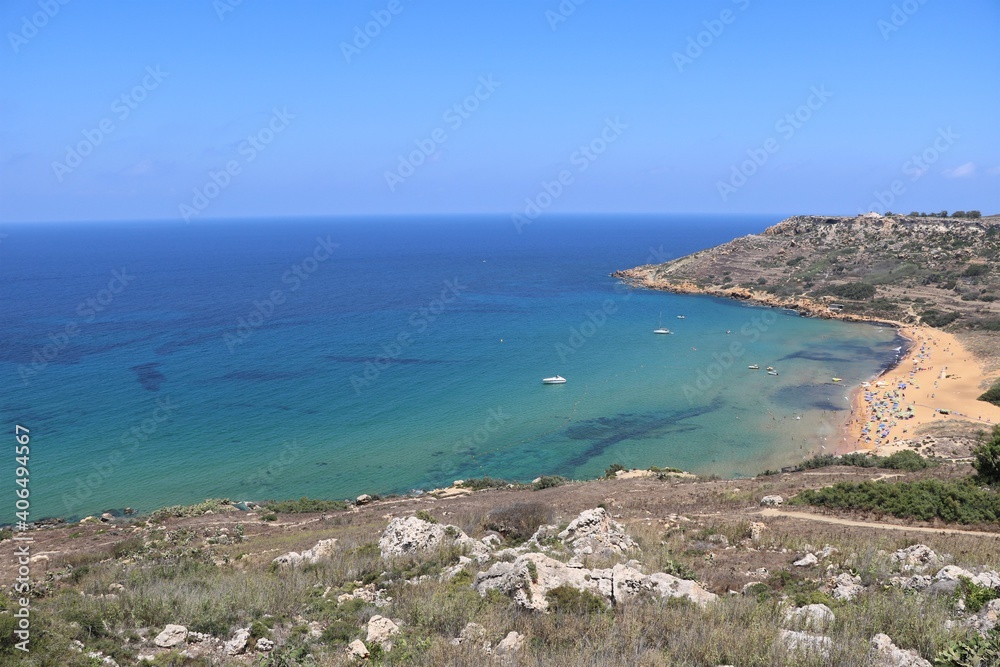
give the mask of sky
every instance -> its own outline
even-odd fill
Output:
[[[312,1],[243,0],[4,0],[0,13],[0,222],[119,220],[201,220],[245,217],[487,213],[529,217],[560,213],[855,214],[864,211],[971,210],[1000,214],[1000,49],[1000,3],[995,0],[883,0],[800,1],[400,0]]]

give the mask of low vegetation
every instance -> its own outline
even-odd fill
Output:
[[[1000,406],[1000,380],[996,381],[990,388],[977,399],[983,401],[999,406]]]

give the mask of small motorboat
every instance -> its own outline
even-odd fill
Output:
[[[772,369],[767,371],[767,374],[773,376],[777,376],[778,374],[778,372]]]
[[[833,376],[832,380],[834,383],[838,383],[842,381],[842,378],[834,377]]]
[[[685,316],[683,315],[677,315],[677,319],[685,319]]]
[[[759,365],[755,364],[748,366],[748,369],[753,370],[759,370]]]
[[[543,384],[561,384],[566,383],[566,379],[558,375],[553,377],[545,378],[542,379]]]
[[[776,370],[772,367],[767,365],[766,370],[769,372]]]

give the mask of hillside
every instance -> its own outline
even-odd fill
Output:
[[[972,220],[945,218],[796,216],[788,218],[757,235],[750,235],[663,264],[642,266],[612,274],[633,284],[683,293],[703,293],[751,301],[798,310],[808,315],[849,319],[876,319],[968,330],[1000,331],[1000,216]]]
[[[821,467],[742,480],[713,480],[656,471],[619,472],[619,478],[546,487],[499,484],[475,493],[461,486],[415,498],[361,499],[356,503],[297,501],[241,509],[225,500],[162,511],[150,517],[119,517],[32,529],[31,654],[21,655],[8,641],[16,600],[0,596],[0,664],[88,667],[143,664],[164,667],[335,665],[710,665],[924,665],[947,652],[1000,651],[1000,637],[990,633],[1000,614],[998,523],[960,515],[953,524],[874,513],[817,513],[807,505],[788,506],[788,500],[806,490],[874,480],[947,485],[977,493],[961,481],[972,471],[966,462],[908,471],[915,458],[905,460],[817,461]],[[19,543],[0,534],[0,570],[5,580],[14,580]]]

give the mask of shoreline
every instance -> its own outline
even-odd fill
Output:
[[[826,305],[807,298],[779,297],[745,288],[700,287],[692,282],[650,278],[647,266],[615,272],[612,276],[632,286],[680,294],[719,297],[766,307],[793,310],[804,316],[892,327],[905,342],[895,362],[882,369],[868,380],[849,388],[850,413],[841,425],[839,442],[834,449],[836,455],[858,452],[886,455],[909,448],[917,436],[918,429],[928,424],[957,420],[979,423],[986,429],[1000,423],[1000,407],[977,399],[985,391],[981,386],[992,379],[983,361],[977,360],[953,333],[927,326],[833,311]]]

